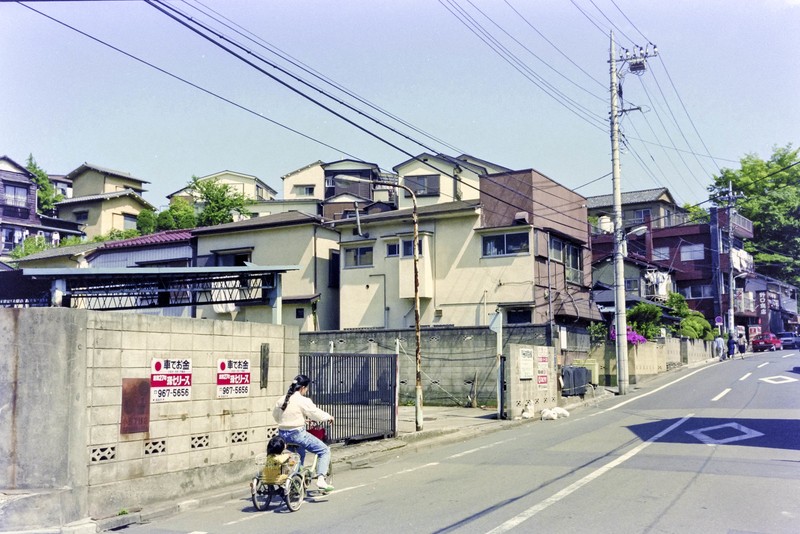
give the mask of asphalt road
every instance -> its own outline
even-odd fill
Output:
[[[800,533],[800,354],[796,351],[778,351],[671,373],[634,388],[631,394],[573,412],[570,418],[537,422],[487,434],[462,442],[401,455],[382,464],[336,474],[336,491],[328,496],[309,498],[294,514],[282,506],[258,513],[248,500],[229,500],[145,524],[128,526],[121,532],[132,533],[380,532],[427,533],[575,532],[608,533]]]

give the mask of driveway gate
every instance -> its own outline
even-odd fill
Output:
[[[300,353],[300,372],[309,376],[312,380],[310,395],[316,405],[333,415],[336,423],[329,427],[328,442],[347,442],[397,436],[398,373],[398,358],[397,354]]]

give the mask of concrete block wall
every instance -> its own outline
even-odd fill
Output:
[[[136,314],[48,308],[44,309],[0,309],[0,346],[6,347],[0,359],[0,449],[0,488],[50,490],[70,488],[67,504],[62,504],[58,521],[62,524],[89,516],[103,517],[163,499],[190,498],[197,492],[237,482],[246,487],[256,454],[263,452],[276,427],[270,411],[296,373],[299,366],[297,328],[266,324],[165,317]],[[190,359],[192,363],[191,401],[150,402],[150,421],[147,433],[120,434],[123,378],[150,379],[152,359]],[[218,359],[249,359],[251,381],[249,397],[217,398],[216,373]],[[260,388],[262,351],[268,354],[267,388]]]

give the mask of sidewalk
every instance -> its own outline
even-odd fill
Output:
[[[331,445],[333,466],[335,473],[366,467],[373,463],[385,461],[391,457],[468,439],[474,436],[539,421],[539,417],[528,419],[498,420],[496,409],[488,408],[441,407],[423,407],[423,429],[416,432],[416,410],[414,406],[400,406],[398,417],[398,432],[395,438],[371,441],[348,445],[336,444]],[[186,501],[169,503],[158,507],[147,507],[127,515],[101,519],[91,523],[92,528],[95,524],[98,532],[142,522],[219,502],[223,500],[249,499],[250,495],[247,480],[227,488],[219,488]],[[599,387],[592,391],[588,391],[583,399],[576,397],[561,397],[560,405],[569,411],[583,406],[594,405],[603,399],[614,397],[614,391]],[[64,527],[61,533],[88,534],[96,531],[89,529]]]

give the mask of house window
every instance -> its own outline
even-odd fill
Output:
[[[567,281],[573,283],[578,284],[582,283],[583,276],[582,267],[582,256],[580,247],[570,244],[565,244],[565,268]]]
[[[527,253],[529,250],[529,232],[518,232],[514,233],[500,234],[483,237],[483,256],[500,256]]]
[[[713,296],[712,286],[707,284],[700,284],[702,285],[697,285],[685,287],[680,289],[680,293],[687,299],[692,299],[709,298]]]
[[[632,293],[639,293],[640,287],[640,281],[637,277],[637,279],[625,279],[625,291]]]
[[[689,261],[704,260],[704,246],[701,244],[693,244],[691,245],[685,245],[680,247],[681,261]]]
[[[344,250],[345,260],[345,268],[373,266],[373,249],[372,245],[367,247],[357,247],[347,248]]]
[[[137,215],[123,214],[123,229],[126,230],[137,229]]]
[[[651,217],[651,209],[641,209],[639,210],[634,210],[634,217],[632,223],[635,224],[641,224],[645,222]]]
[[[422,196],[439,196],[440,179],[439,175],[420,175],[418,176],[406,176],[404,179],[404,184],[412,190],[417,197]],[[406,191],[404,196],[410,197],[409,193]]]
[[[296,308],[295,311],[295,318],[298,319],[303,319],[305,316],[305,309],[303,308]]]
[[[670,258],[670,251],[669,247],[653,247],[652,257],[653,261],[668,261]]]
[[[531,310],[530,308],[507,308],[506,311],[506,324],[528,324],[532,323]]]
[[[233,251],[231,252],[227,252],[215,253],[216,261],[216,266],[223,266],[227,267],[236,266],[245,266],[245,263],[251,261],[251,251]]]
[[[386,256],[389,257],[395,257],[399,255],[399,243],[395,242],[391,243],[387,243],[386,246]]]
[[[551,238],[550,243],[550,259],[559,262],[563,262],[563,251],[564,245],[562,241],[555,238]]]
[[[88,211],[77,211],[75,212],[74,213],[74,217],[76,222],[83,223],[88,221]]]
[[[413,257],[413,239],[411,240],[402,240],[402,253],[403,257]],[[422,255],[422,237],[420,237],[418,243],[418,255]]]
[[[28,191],[27,188],[9,185],[5,185],[6,204],[11,206],[24,207],[27,205],[27,195]]]

